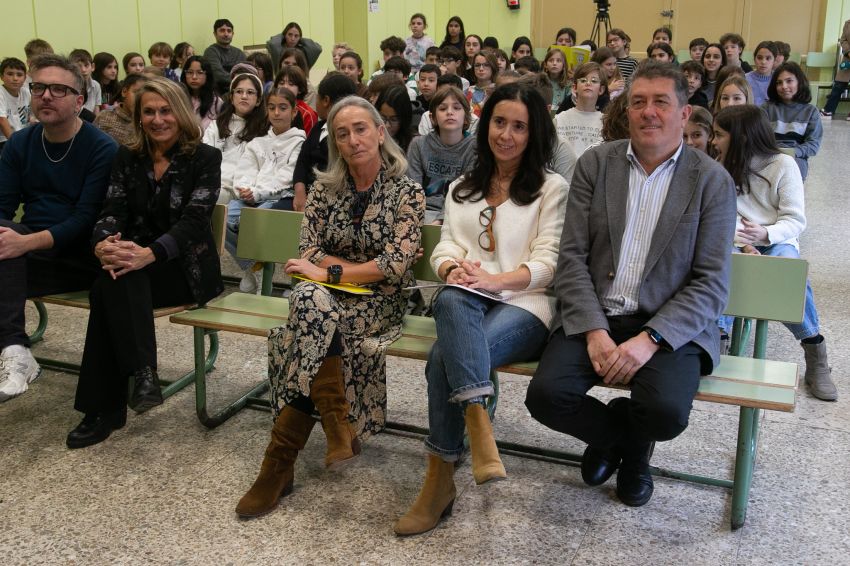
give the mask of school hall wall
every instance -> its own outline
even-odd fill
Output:
[[[850,8],[850,0],[611,0],[610,16],[612,27],[624,29],[632,38],[632,54],[639,57],[644,55],[654,29],[666,25],[672,28],[674,50],[687,49],[689,41],[696,37],[705,37],[709,42],[717,41],[724,32],[737,32],[745,38],[748,50],[764,39],[781,40],[790,43],[793,52],[821,51],[824,46],[825,36],[838,38],[833,29],[841,24],[825,18],[828,6],[836,14]],[[590,37],[596,17],[596,4],[591,0],[574,0],[567,2],[551,0],[534,0],[534,41],[536,48],[551,44],[558,29],[562,27],[572,27],[576,29],[579,41]],[[672,10],[672,17],[661,14]]]
[[[180,41],[189,41],[199,55],[214,41],[212,25],[217,18],[228,18],[234,23],[235,33],[233,44],[241,48],[247,45],[264,44],[268,38],[281,32],[286,23],[296,20],[302,28],[305,36],[317,41],[325,48],[315,67],[325,68],[331,65],[330,48],[334,41],[334,0],[33,0],[29,2],[4,2],[4,28],[0,38],[0,57],[13,56],[24,59],[23,46],[32,38],[39,37],[48,40],[57,52],[66,53],[75,48],[85,48],[93,54],[102,51],[111,52],[120,61],[124,54],[131,51],[142,53],[147,60],[147,50],[153,42],[164,41],[173,46]]]
[[[507,52],[514,37],[528,34],[538,52],[553,42],[556,29],[567,26],[577,29],[579,41],[590,36],[597,6],[592,0],[521,0],[521,10],[508,10],[504,0],[379,0],[376,11],[369,10],[369,0],[32,0],[28,2],[6,2],[4,6],[4,33],[0,35],[0,55],[24,58],[23,45],[35,36],[49,40],[60,53],[79,47],[95,52],[108,50],[119,59],[128,51],[145,52],[154,41],[189,41],[200,53],[213,41],[212,22],[222,16],[234,21],[236,46],[262,44],[290,21],[298,21],[307,36],[321,43],[325,49],[313,72],[330,68],[330,51],[335,40],[347,41],[364,59],[364,67],[369,73],[382,63],[379,42],[388,35],[409,36],[408,19],[416,11],[427,15],[428,33],[439,45],[449,16],[458,15],[464,20],[467,33],[496,36]],[[850,18],[850,0],[719,0],[712,2],[693,0],[612,0],[611,21],[614,27],[622,27],[633,36],[632,53],[643,54],[652,30],[661,25],[672,25],[675,49],[686,49],[689,39],[700,35],[715,41],[725,30],[741,32],[751,47],[763,38],[783,39],[791,43],[793,52],[833,50],[843,22]],[[673,10],[672,18],[660,16],[663,10]]]

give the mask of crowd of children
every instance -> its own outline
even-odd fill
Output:
[[[364,82],[364,59],[344,42],[332,46],[333,67],[316,89],[310,81],[310,70],[322,47],[301,36],[300,25],[290,23],[271,52],[237,56],[229,48],[234,26],[226,19],[215,23],[216,42],[199,57],[190,43],[153,43],[145,56],[134,52],[124,54],[120,62],[126,77],[119,82],[119,61],[114,54],[73,49],[68,58],[78,66],[85,85],[82,118],[93,122],[123,145],[134,141],[134,94],[149,76],[160,75],[181,84],[195,111],[204,142],[222,151],[220,202],[228,203],[228,248],[234,255],[240,210],[246,206],[302,210],[316,170],[327,166],[326,118],[333,102],[353,93],[371,100],[384,120],[387,132],[409,156],[409,176],[425,188],[427,201],[426,222],[440,224],[447,185],[472,168],[476,158],[476,122],[488,98],[500,84],[523,79],[540,91],[549,107],[559,139],[551,163],[553,169],[571,173],[575,160],[591,147],[623,135],[624,98],[640,61],[631,56],[633,38],[622,29],[611,29],[598,49],[590,40],[578,45],[575,29],[561,28],[538,62],[531,41],[522,35],[513,41],[508,55],[496,38],[467,33],[460,17],[449,18],[439,47],[426,33],[428,25],[425,15],[416,12],[409,20],[410,37],[388,37],[380,43],[384,64]],[[726,166],[737,181],[753,186],[758,164],[782,162],[785,174],[789,159],[774,159],[774,146],[792,154],[802,181],[807,175],[809,158],[817,153],[822,133],[821,116],[831,116],[850,76],[850,38],[842,39],[842,57],[833,91],[822,112],[812,104],[808,80],[798,64],[789,60],[791,46],[779,41],[760,41],[753,51],[754,69],[741,58],[747,45],[740,35],[726,32],[715,43],[699,37],[689,42],[690,60],[678,61],[672,48],[672,31],[665,27],[653,31],[645,57],[680,68],[687,81],[691,112],[684,143],[712,155]],[[27,62],[11,57],[0,61],[0,150],[10,136],[32,123],[27,68],[33,58],[53,50],[45,40],[35,39],[26,44]],[[717,136],[725,130],[713,123],[712,116],[739,116],[727,110],[736,106],[761,107],[758,121],[751,112],[746,119],[770,129],[774,140],[767,150],[749,157],[752,164],[741,170]],[[744,230],[743,248],[769,253],[773,240],[758,229]],[[242,289],[255,290],[258,282],[247,264]],[[573,49],[585,49],[579,64],[570,64]],[[238,59],[221,79],[223,60]],[[743,140],[747,132],[735,129]]]

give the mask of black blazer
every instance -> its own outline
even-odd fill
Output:
[[[223,291],[219,259],[210,225],[211,215],[218,198],[220,188],[221,152],[217,149],[200,143],[191,155],[182,154],[176,144],[170,153],[171,163],[158,183],[154,183],[152,158],[146,153],[140,154],[121,146],[114,160],[106,199],[93,233],[92,246],[110,235],[120,232],[125,240],[132,240],[141,246],[150,247],[158,261],[180,261],[193,296],[198,303],[204,303]]]

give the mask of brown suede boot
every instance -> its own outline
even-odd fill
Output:
[[[507,477],[505,469],[500,459],[499,453],[493,435],[492,427],[489,415],[483,405],[476,403],[470,403],[466,407],[464,416],[467,430],[472,461],[473,476],[477,484],[482,484],[492,480],[499,480]]]
[[[292,492],[294,477],[294,465],[298,452],[303,449],[315,424],[315,420],[310,416],[286,405],[276,420],[271,433],[271,441],[266,450],[259,475],[249,490],[240,500],[235,511],[240,517],[249,518],[261,516],[276,508],[280,499]]]
[[[455,466],[455,462],[446,462],[434,454],[428,454],[428,466],[424,483],[417,498],[405,515],[395,523],[393,528],[396,535],[405,536],[420,534],[431,530],[436,527],[442,517],[450,516],[456,495],[456,490],[453,478]]]
[[[360,453],[361,449],[360,442],[348,419],[349,411],[349,404],[345,395],[340,356],[329,356],[325,360],[313,380],[311,388],[310,397],[320,414],[322,426],[327,438],[327,451],[325,461],[326,468],[335,468],[343,464],[347,463]]]

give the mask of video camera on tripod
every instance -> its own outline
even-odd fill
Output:
[[[611,28],[610,15],[609,11],[610,7],[610,0],[593,0],[597,8],[596,14],[592,28],[593,30],[590,38],[594,43],[604,45],[608,32]]]

